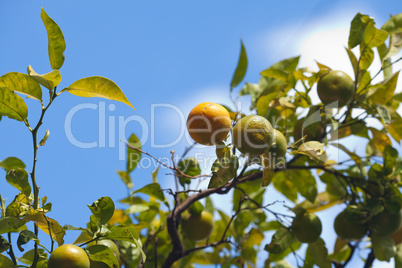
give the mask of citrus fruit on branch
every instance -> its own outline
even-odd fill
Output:
[[[187,128],[190,135],[193,140],[198,143],[209,146],[214,145],[218,142],[223,141],[227,137],[231,127],[231,121],[229,113],[224,107],[218,104],[210,102],[205,102],[197,105],[191,110],[187,120]]]
[[[85,251],[81,248],[77,246],[70,244],[65,244],[55,249],[51,254],[49,258],[48,264],[48,268],[72,268],[70,267],[79,268],[90,268],[90,262],[88,257]]]
[[[355,90],[355,85],[353,81],[348,74],[342,71],[330,71],[320,78],[317,84],[317,92],[320,99],[324,105],[329,105],[332,103],[337,104],[339,108],[344,106],[348,104],[352,100]]]
[[[191,215],[187,218],[183,218],[181,224],[182,222],[182,230],[184,235],[191,240],[196,241],[202,241],[208,238],[212,232],[214,227],[214,222],[212,214],[206,211],[202,211],[200,215]]]
[[[300,140],[301,138],[305,137],[304,141],[319,141],[322,139],[325,132],[325,129],[321,122],[309,122],[309,117],[299,119],[295,124],[294,127],[294,141],[296,142]]]
[[[319,238],[322,231],[322,224],[319,218],[315,214],[307,212],[301,212],[296,214],[296,216],[293,220],[291,228],[293,233],[295,237],[299,242],[306,243],[311,243],[315,241]]]
[[[276,160],[276,162],[280,161],[285,157],[287,150],[287,142],[285,137],[281,132],[276,129],[274,129],[274,141],[272,146],[270,147],[269,152],[271,154],[272,158]]]
[[[233,131],[233,144],[240,152],[244,154],[257,155],[261,155],[268,151],[274,141],[274,129],[269,121],[265,118],[261,116],[255,115],[249,115],[240,119],[236,124]]]
[[[342,239],[346,241],[357,240],[361,240],[366,234],[368,229],[367,224],[363,223],[359,223],[351,221],[346,218],[345,217],[345,211],[342,211],[341,213],[336,216],[334,223],[334,228],[337,235]]]
[[[402,224],[402,210],[397,213],[392,213],[387,210],[384,210],[384,211],[374,216],[371,220],[369,224],[369,227],[372,232],[382,235],[388,235],[395,232],[401,228]]]

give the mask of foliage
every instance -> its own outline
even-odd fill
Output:
[[[330,67],[317,62],[318,70],[299,66],[299,56],[281,61],[262,71],[258,83],[246,83],[238,94],[251,96],[251,112],[267,119],[275,129],[284,134],[287,144],[287,154],[284,160],[272,166],[268,152],[256,157],[240,153],[229,138],[216,144],[216,160],[211,167],[211,174],[203,174],[196,158],[188,155],[191,148],[184,153],[178,162],[159,163],[172,170],[177,189],[163,189],[157,179],[158,169],[152,172],[149,185],[135,190],[130,175],[142,157],[154,157],[142,150],[139,139],[133,133],[128,142],[126,170],[117,172],[131,193],[119,202],[128,209],[117,209],[111,197],[102,197],[87,206],[92,213],[86,227],[62,226],[55,220],[46,215],[53,207],[46,197],[40,197],[35,172],[38,149],[45,144],[50,132],[39,142],[37,136],[46,112],[56,98],[66,92],[82,97],[100,97],[122,102],[133,107],[118,86],[107,78],[96,76],[79,79],[58,92],[66,46],[61,28],[42,9],[41,16],[48,34],[48,50],[51,72],[38,75],[30,65],[27,74],[11,72],[0,77],[0,115],[23,122],[32,135],[34,146],[32,167],[29,171],[23,161],[14,157],[9,157],[0,162],[0,167],[6,170],[6,181],[20,192],[7,207],[0,195],[0,267],[45,267],[55,242],[61,247],[66,232],[73,230],[81,231],[74,243],[82,247],[94,241],[108,239],[116,242],[120,252],[120,267],[191,267],[195,264],[218,264],[224,267],[257,267],[257,252],[265,250],[268,254],[264,267],[290,267],[288,260],[293,257],[299,267],[304,260],[304,267],[332,267],[345,267],[362,245],[372,250],[365,261],[368,268],[375,259],[386,261],[394,258],[398,266],[402,263],[401,248],[389,234],[379,233],[376,228],[368,229],[364,239],[348,241],[338,238],[333,250],[321,237],[310,241],[304,253],[292,229],[293,218],[301,211],[311,214],[338,205],[347,208],[343,216],[347,221],[366,226],[385,212],[392,218],[400,215],[402,208],[401,180],[402,162],[396,147],[402,140],[402,119],[397,110],[402,100],[401,93],[395,93],[400,70],[393,70],[394,63],[400,60],[392,58],[401,50],[402,14],[391,17],[381,28],[377,28],[373,18],[359,13],[352,20],[346,52],[354,70],[354,95],[342,109],[333,104],[324,105],[311,99],[321,77],[331,71]],[[183,235],[180,219],[201,214],[204,210],[215,216],[214,229],[205,242],[196,242]],[[105,263],[108,267],[118,266],[115,255],[106,245],[96,245],[85,248],[90,260]],[[244,79],[248,63],[245,47],[242,41],[239,61],[229,87],[232,95]],[[31,125],[27,106],[19,94],[23,94],[41,103],[41,114],[37,124]],[[210,197],[216,195],[223,195],[234,203],[231,215],[215,208]],[[281,202],[263,199],[267,189],[274,189],[283,195],[293,206],[283,206],[281,211],[274,210]],[[345,146],[346,137],[353,137],[367,143],[366,155],[360,155]],[[233,125],[244,116],[241,111],[227,107]],[[328,158],[328,150],[341,151],[348,158],[342,161]],[[40,244],[39,229],[50,236],[51,247]],[[15,243],[21,252],[31,240],[34,246],[20,257],[16,256]],[[381,70],[373,70],[374,53],[380,56]],[[200,189],[197,181],[209,178],[208,189]],[[318,180],[325,185],[325,191],[318,192]],[[11,241],[11,233],[19,233],[18,241]],[[43,88],[49,92],[48,99],[43,99]],[[367,124],[368,119],[377,122],[376,127]],[[34,223],[34,231],[28,229],[30,221]],[[271,243],[262,244],[272,234]]]

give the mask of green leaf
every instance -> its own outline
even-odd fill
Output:
[[[363,15],[359,12],[353,19],[351,23],[351,26],[349,35],[348,44],[349,49],[351,49],[355,47],[361,43],[363,41],[364,35],[365,30],[369,22],[370,22],[374,20],[367,15]]]
[[[47,129],[45,134],[44,136],[39,143],[39,146],[44,146],[50,135],[50,131]]]
[[[4,218],[0,218],[0,234],[11,232],[16,232],[20,229],[19,228],[25,225],[26,221],[18,218],[12,217],[2,217]]]
[[[9,89],[0,85],[0,115],[9,117],[10,119],[14,119],[19,121],[23,121],[27,119],[28,113],[28,109],[23,99],[19,96]]]
[[[41,18],[45,26],[47,32],[48,38],[48,54],[50,62],[52,69],[60,69],[65,61],[64,53],[66,46],[63,33],[59,27],[48,15],[42,7],[41,12]]]
[[[93,236],[90,230],[83,230],[73,243],[74,244],[79,244],[88,242],[93,239]]]
[[[132,172],[135,169],[139,162],[141,158],[141,152],[137,150],[130,148],[131,147],[136,148],[141,150],[141,143],[137,136],[134,134],[132,134],[129,139],[128,142],[129,147],[127,147],[127,161],[126,170],[128,174]]]
[[[31,203],[32,200],[28,199],[26,195],[21,192],[17,194],[13,201],[8,205],[4,213],[8,216],[17,217],[21,217],[26,215],[29,211]]]
[[[297,201],[297,195],[298,191],[296,187],[294,182],[292,180],[288,179],[287,174],[283,171],[279,172],[276,172],[274,175],[273,181],[272,181],[275,188],[277,190],[288,198],[290,201],[295,202]]]
[[[0,254],[0,267],[5,268],[13,268],[15,267],[14,264],[11,259],[10,259],[2,254]]]
[[[17,242],[17,245],[19,249],[21,252],[25,250],[20,246],[27,244],[30,241],[32,240],[36,242],[36,243],[40,243],[40,242],[37,236],[32,231],[26,230],[24,230],[20,232]]]
[[[120,240],[130,242],[136,245],[137,247],[141,252],[143,259],[144,262],[146,258],[144,251],[143,253],[142,248],[141,242],[139,239],[139,231],[135,228],[131,226],[118,225],[116,226],[112,226],[110,230],[111,231],[107,233],[105,237],[112,240]]]
[[[306,257],[305,261],[308,265],[315,264],[319,267],[322,268],[331,268],[331,262],[328,257],[328,252],[324,242],[320,237],[318,240],[312,243],[310,243],[307,249],[306,253]]]
[[[345,48],[349,57],[351,63],[354,71],[355,76],[357,73],[358,61],[356,57],[352,51],[350,49],[346,48]]]
[[[387,40],[389,35],[388,32],[376,28],[375,25],[374,21],[370,21],[366,27],[363,36],[363,41],[366,46],[370,48],[375,47],[377,47],[381,45]]]
[[[397,83],[400,70],[390,76],[387,80],[384,81],[379,84],[375,85],[373,89],[369,89],[374,91],[374,93],[369,96],[369,101],[370,99],[373,103],[380,104],[384,105],[393,98]]]
[[[21,73],[15,72],[10,72],[0,77],[0,87],[6,87],[11,90],[19,93],[24,94],[31,98],[39,100],[42,100],[42,91],[40,85],[32,79],[29,75]]]
[[[13,169],[19,169],[19,168],[23,169],[27,166],[23,163],[24,162],[16,157],[9,157],[0,162],[0,167],[4,169],[5,169],[6,172],[8,172]]]
[[[326,190],[330,195],[337,196],[341,198],[345,198],[347,193],[346,188],[346,184],[341,177],[337,177],[333,174],[326,172],[324,174],[320,176],[321,181],[325,183],[326,185]]]
[[[98,262],[102,262],[106,264],[107,266],[112,267],[119,267],[118,261],[112,250],[107,246],[98,244],[100,245],[92,245],[86,248],[86,249],[89,254],[88,254],[91,261]]]
[[[28,265],[32,265],[35,254],[35,250],[33,249],[32,249],[28,251],[20,258],[17,260],[23,263]],[[41,247],[40,249],[39,247],[38,252],[39,257],[38,264],[39,265],[39,261],[41,261],[47,259],[47,253]],[[36,266],[38,268],[43,266]]]
[[[267,77],[278,79],[285,83],[289,82],[288,81],[288,77],[289,75],[287,72],[280,69],[276,69],[271,67],[261,72],[260,74]]]
[[[27,70],[30,77],[38,83],[50,90],[52,90],[57,86],[60,84],[62,78],[61,77],[60,71],[56,69],[46,74],[41,75],[36,73],[30,65],[29,65]]]
[[[374,52],[371,48],[362,46],[360,59],[359,66],[361,70],[367,70],[370,66],[372,63],[374,59]]]
[[[294,243],[295,239],[293,235],[288,229],[284,228],[279,228],[275,234],[274,234],[270,243],[265,246],[264,250],[268,251],[270,253],[277,254],[282,252],[289,248],[293,243]]]
[[[377,104],[376,107],[377,111],[380,116],[382,120],[382,121],[386,127],[391,123],[391,117],[389,112],[386,106],[379,104]]]
[[[31,192],[31,187],[28,181],[28,173],[23,169],[13,169],[8,172],[6,176],[6,179],[9,184],[21,191],[25,194],[27,198],[30,196]]]
[[[30,215],[25,216],[23,219],[29,221],[31,221],[37,224],[39,228],[47,234],[50,235],[51,233],[52,238],[57,242],[59,246],[63,244],[64,244],[64,239],[65,231],[61,225],[55,220],[44,215],[43,212],[39,211],[32,211]]]
[[[229,157],[225,157],[219,160],[217,159],[212,166],[211,169],[213,175],[212,176],[209,183],[208,188],[216,188],[224,186],[227,182],[234,178],[236,174],[238,166],[238,157],[236,156],[231,156]]]
[[[300,247],[303,244],[296,240],[294,242],[289,248],[282,252],[278,254],[269,253],[269,260],[275,262],[277,265],[278,261],[280,261],[282,260],[291,253],[297,251]]]
[[[119,176],[128,188],[130,189],[134,186],[133,185],[130,175],[125,171],[115,171],[117,172]]]
[[[248,63],[246,51],[244,47],[242,40],[241,42],[241,50],[239,60],[234,74],[230,85],[230,91],[232,91],[234,87],[235,87],[243,80],[247,70],[247,67]]]
[[[60,93],[66,91],[74,95],[82,97],[99,97],[112,100],[121,102],[127,104],[135,110],[131,103],[129,102],[124,94],[121,90],[116,83],[109,79],[103,77],[97,76],[91,76],[93,77],[88,77],[80,79],[76,81],[67,88],[63,89]]]
[[[327,159],[326,152],[323,150],[324,144],[316,141],[309,141],[301,144],[298,149],[292,152],[292,154],[300,154],[308,156],[311,159],[317,162],[325,162]]]
[[[146,211],[150,209],[150,206],[145,204],[134,204],[129,207],[129,208],[125,210],[125,214],[127,215],[136,213]]]
[[[143,193],[156,198],[162,201],[165,201],[165,197],[159,184],[157,183],[151,183],[138,190],[133,192],[134,193]]]
[[[396,248],[395,247],[394,242],[390,236],[388,235],[383,236],[373,233],[372,234],[371,238],[374,254],[377,259],[381,261],[385,261],[389,262],[391,258],[395,256],[396,252]]]
[[[394,33],[401,32],[402,30],[402,13],[400,13],[396,15],[390,17],[387,22],[385,22],[381,29],[386,31],[390,33]]]
[[[93,202],[93,204],[88,206],[92,213],[97,219],[100,223],[101,224],[105,224],[112,218],[115,208],[115,206],[113,200],[109,197],[101,197],[101,198]]]
[[[293,170],[285,170],[285,175],[289,181],[292,181],[296,187],[299,193],[309,201],[313,203],[317,195],[317,186],[316,181],[310,170],[306,170],[297,169]]]
[[[196,158],[194,157],[189,157],[179,162],[177,167],[180,171],[189,176],[196,176],[201,174],[201,170],[198,162]],[[191,179],[185,176],[180,175],[179,171],[178,173],[177,171],[177,176],[181,185],[184,186],[185,184],[189,184],[191,181]]]
[[[240,90],[239,95],[239,96],[250,95],[251,99],[251,109],[255,108],[255,107],[258,97],[260,94],[262,90],[259,86],[258,84],[248,83],[246,83],[244,87]]]
[[[9,249],[11,245],[4,237],[0,235],[0,253],[5,251]]]

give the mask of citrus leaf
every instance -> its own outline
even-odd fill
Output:
[[[112,226],[110,230],[111,231],[107,233],[105,237],[110,239],[113,240],[120,240],[129,242],[135,244],[136,246],[140,251],[142,255],[143,261],[145,261],[146,257],[144,251],[143,253],[141,242],[139,239],[139,231],[135,228],[131,226],[118,225],[116,226]]]
[[[350,31],[349,35],[348,44],[349,49],[351,49],[355,47],[360,44],[363,40],[365,30],[367,26],[370,21],[374,20],[367,15],[364,15],[360,13],[358,13],[353,19],[351,23]]]
[[[396,255],[394,256],[395,260],[395,268],[402,268],[402,244],[398,244],[396,247]]]
[[[125,171],[116,171],[123,182],[130,190],[133,186],[133,185],[130,175]]]
[[[52,237],[58,244],[60,246],[64,244],[64,239],[65,231],[61,225],[55,220],[44,215],[43,212],[39,211],[34,211],[30,210],[30,215],[25,216],[23,219],[27,221],[31,221],[37,224],[39,228],[47,234],[52,236]]]
[[[248,63],[246,51],[244,47],[242,40],[241,42],[241,50],[239,60],[234,74],[230,85],[230,91],[232,91],[234,87],[235,87],[243,80],[247,70],[247,67]]]
[[[194,157],[189,157],[179,162],[177,168],[182,172],[187,175],[192,176],[196,176],[201,174],[201,170],[198,162],[196,158]],[[180,175],[180,173],[177,173],[177,176],[181,185],[183,186],[190,183],[191,179],[185,176]]]
[[[0,235],[0,253],[5,251],[9,249],[11,245],[4,237]]]
[[[36,242],[36,243],[40,243],[40,242],[37,236],[32,231],[26,230],[22,230],[24,231],[21,231],[18,237],[17,244],[18,247],[21,252],[25,250],[20,246],[27,244],[28,242],[32,240]]]
[[[0,254],[0,267],[7,268],[13,268],[15,267],[13,261],[11,260],[7,257],[2,254]]]
[[[112,218],[115,208],[115,207],[114,203],[110,197],[101,197],[101,198],[93,202],[93,204],[88,206],[92,213],[97,219],[100,223],[101,224],[105,224]]]
[[[72,94],[77,96],[84,97],[99,97],[117,101],[127,104],[135,110],[131,103],[129,102],[124,94],[118,86],[111,80],[103,77],[97,76],[91,76],[93,77],[88,77],[80,79],[76,81],[67,88],[63,89],[61,92],[67,91]]]
[[[130,173],[135,169],[139,162],[141,158],[141,152],[137,150],[130,148],[131,147],[138,148],[136,149],[141,149],[141,143],[137,136],[134,134],[132,134],[129,139],[128,142],[129,147],[127,147],[127,161],[126,170],[128,174]]]
[[[359,66],[361,70],[367,70],[370,66],[372,63],[374,59],[374,52],[371,48],[367,47],[364,47],[362,50],[359,63]]]
[[[278,254],[270,253],[269,256],[269,260],[274,262],[277,264],[287,256],[291,253],[294,252],[299,249],[302,244],[303,243],[301,243],[295,239],[293,244],[290,245],[289,248],[282,252]]]
[[[151,183],[138,190],[137,190],[132,193],[143,193],[156,198],[160,200],[161,201],[165,201],[165,197],[163,193],[159,184],[157,183]]]
[[[391,140],[388,136],[388,135],[383,132],[371,127],[369,128],[373,136],[373,144],[376,149],[380,152],[382,153],[387,145],[392,146],[392,144]]]
[[[119,266],[118,261],[112,250],[107,246],[98,244],[100,245],[92,245],[86,248],[87,252],[89,253],[88,255],[91,261],[100,262],[104,262],[107,266],[112,267],[117,267]]]
[[[60,71],[56,69],[46,74],[41,75],[36,73],[30,65],[29,65],[27,70],[30,77],[38,83],[50,90],[53,90],[54,87],[58,86],[61,81],[61,76]]]
[[[316,181],[310,170],[307,170],[295,169],[293,170],[285,170],[285,175],[289,181],[292,181],[299,193],[304,197],[311,202],[315,202],[314,201],[317,195],[317,186]]]
[[[271,67],[261,72],[260,74],[264,76],[273,78],[278,79],[285,83],[289,82],[288,81],[288,77],[290,75],[285,71],[280,69],[276,69]]]
[[[35,249],[30,249],[32,250],[27,251],[22,257],[18,258],[18,261],[31,266],[33,262],[35,254]],[[37,253],[38,253],[39,256],[38,263],[37,267],[43,267],[40,262],[47,259],[47,253],[41,248],[39,248]]]
[[[6,170],[6,172],[7,172],[13,169],[19,169],[19,168],[23,169],[27,166],[23,163],[23,161],[15,157],[9,157],[0,162],[0,167]]]
[[[242,244],[242,248],[251,248],[255,245],[260,245],[264,238],[264,236],[263,232],[255,228],[252,228],[248,233],[243,243]]]
[[[74,244],[79,244],[88,242],[92,240],[93,238],[93,236],[89,230],[85,230],[80,233],[80,234],[73,243]]]
[[[0,219],[0,234],[11,232],[15,232],[19,230],[19,228],[25,225],[26,221],[18,218],[12,217],[3,217],[1,218]]]
[[[0,115],[9,117],[10,119],[14,119],[19,121],[23,121],[27,119],[28,113],[28,109],[23,99],[8,88],[0,86]]]
[[[288,229],[284,228],[279,228],[275,234],[272,237],[270,244],[267,244],[264,249],[270,253],[277,254],[282,252],[289,248],[294,242],[295,240],[294,236]]]
[[[60,69],[65,61],[64,53],[66,46],[63,33],[59,27],[48,15],[41,7],[41,18],[45,26],[47,32],[48,38],[48,53],[50,64],[53,69]]]
[[[320,237],[318,240],[312,243],[310,243],[307,249],[306,253],[306,257],[305,261],[307,265],[316,264],[318,267],[323,268],[331,268],[331,262],[328,257],[328,252],[324,242]]]
[[[381,118],[383,123],[386,127],[391,123],[391,117],[389,112],[386,106],[379,104],[377,104],[376,107],[377,111]]]
[[[50,135],[50,131],[47,129],[45,134],[44,136],[39,143],[39,146],[44,146]]]
[[[24,94],[31,98],[39,100],[43,99],[42,98],[42,91],[40,85],[29,76],[29,75],[21,73],[15,72],[10,72],[0,77],[0,87],[6,87],[11,90],[19,93]]]
[[[27,198],[30,196],[31,192],[31,187],[28,181],[28,173],[23,169],[14,169],[16,170],[11,170],[7,173],[6,178],[7,182],[11,185],[24,193]]]
[[[346,48],[345,48],[349,57],[351,63],[354,71],[355,76],[357,73],[358,61],[356,57],[352,51],[350,49]]]
[[[219,160],[217,159],[212,166],[211,169],[213,175],[212,176],[209,183],[208,188],[216,188],[224,186],[227,182],[234,178],[236,174],[239,163],[238,162],[238,157],[236,156],[231,156],[229,157],[225,157]]]
[[[394,242],[390,236],[388,235],[380,235],[373,233],[371,238],[374,254],[377,259],[381,261],[385,261],[389,262],[391,258],[395,256],[396,252],[396,248],[395,247]]]
[[[393,98],[397,83],[399,74],[399,71],[390,76],[388,79],[381,83],[374,86],[369,92],[370,95],[369,98],[373,103],[380,104],[384,105]]]
[[[290,201],[295,202],[297,201],[297,195],[298,191],[296,187],[294,182],[292,180],[288,179],[287,174],[283,171],[275,173],[272,181],[273,185],[275,188],[277,190],[289,199]]]
[[[363,36],[363,40],[365,45],[370,48],[375,47],[377,47],[381,45],[387,40],[389,35],[387,31],[378,29],[373,25],[375,25],[374,21],[370,21],[366,27]]]
[[[296,153],[305,155],[309,157],[311,159],[318,162],[325,162],[327,158],[326,153],[323,149],[324,145],[325,144],[315,141],[308,141],[300,145],[298,149],[292,152],[294,154]]]

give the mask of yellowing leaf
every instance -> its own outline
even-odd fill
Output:
[[[128,222],[130,222],[130,218],[126,215],[124,214],[124,210],[118,209],[116,209],[112,217],[108,222],[108,224],[112,225],[119,224],[124,224]]]
[[[48,38],[48,53],[50,64],[53,69],[60,69],[64,62],[65,56],[64,58],[64,53],[66,46],[63,33],[59,27],[48,15],[42,7],[41,12],[41,18],[45,26],[47,32]]]
[[[27,95],[29,97],[34,99],[41,100],[42,98],[42,91],[40,85],[29,76],[29,75],[21,73],[15,72],[10,72],[0,77],[0,87],[6,87],[10,90],[23,94]]]
[[[19,96],[6,87],[1,87],[0,85],[0,115],[9,117],[10,119],[14,119],[19,121],[23,121],[27,118],[28,114],[28,109],[23,99]]]
[[[387,145],[392,146],[392,143],[390,139],[387,134],[378,130],[374,128],[370,127],[369,129],[370,129],[373,135],[373,143],[372,143],[378,151],[382,154],[382,153]]]
[[[296,153],[305,155],[318,162],[325,162],[327,157],[325,151],[323,150],[324,144],[321,143],[316,141],[309,141],[304,143],[299,146],[298,150],[294,151],[293,154]]]
[[[64,239],[65,231],[63,228],[57,221],[46,216],[41,212],[31,210],[29,215],[26,216],[22,219],[27,221],[31,221],[37,224],[39,228],[47,234],[50,235],[51,233],[52,238],[55,239],[59,246],[63,244],[64,243]]]
[[[397,83],[399,74],[399,71],[392,75],[386,80],[370,89],[369,94],[370,94],[369,98],[373,103],[380,104],[384,105],[393,98]]]
[[[67,88],[63,89],[62,92],[67,91],[72,94],[82,97],[99,97],[117,101],[127,104],[135,110],[131,103],[129,102],[124,94],[118,86],[111,80],[103,77],[97,76],[91,76],[93,77],[88,77],[80,79],[76,81]]]
[[[242,40],[241,43],[241,51],[237,67],[233,76],[230,87],[231,91],[235,87],[242,81],[246,73],[248,63],[247,56]]]
[[[58,86],[61,81],[61,76],[60,71],[56,69],[46,74],[41,75],[36,73],[30,65],[29,65],[28,69],[28,73],[30,77],[38,83],[50,90],[53,90],[54,87]]]

